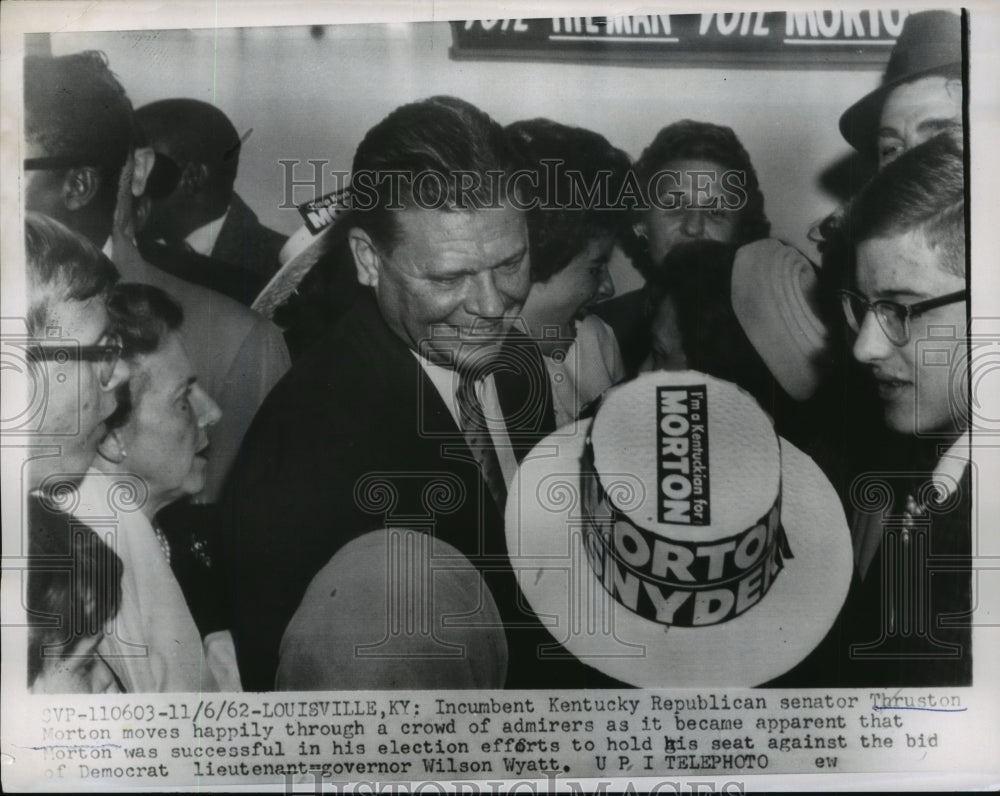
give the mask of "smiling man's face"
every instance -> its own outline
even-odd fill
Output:
[[[522,212],[509,206],[471,211],[408,209],[394,212],[397,242],[388,253],[357,230],[366,242],[354,245],[361,281],[374,287],[380,311],[388,326],[410,347],[438,364],[461,369],[471,355],[479,364],[499,350],[499,341],[506,333],[522,307],[530,288],[527,226]]]

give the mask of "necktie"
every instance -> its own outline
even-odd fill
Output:
[[[459,377],[459,384],[456,396],[461,428],[467,443],[480,467],[481,473],[494,500],[502,513],[505,507],[507,492],[506,483],[493,442],[488,429],[482,406],[476,394],[474,378],[462,372]]]

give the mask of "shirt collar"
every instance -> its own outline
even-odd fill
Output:
[[[956,489],[970,461],[970,449],[971,441],[970,432],[966,431],[955,442],[940,458],[933,472],[933,480],[938,483],[945,493],[942,497],[947,497]]]
[[[458,386],[457,372],[453,369],[434,363],[415,350],[409,349],[435,386],[445,399],[451,409],[454,404],[454,396]]]

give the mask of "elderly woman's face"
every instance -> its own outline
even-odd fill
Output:
[[[662,166],[659,175],[649,187],[650,191],[657,189],[659,207],[653,206],[643,212],[637,231],[647,239],[650,258],[654,266],[658,266],[669,251],[680,243],[695,240],[711,240],[726,243],[735,243],[739,230],[741,202],[745,202],[745,193],[740,193],[741,179],[737,173],[728,171],[719,164],[709,160],[685,158],[669,161]]]
[[[151,354],[137,356],[133,361],[132,412],[121,434],[126,457],[123,463],[127,469],[144,479],[150,491],[150,504],[156,509],[183,496],[199,493],[204,486],[206,463],[205,452],[209,442],[207,427],[217,422],[221,415],[220,409],[196,382],[191,364],[178,333],[172,331],[164,337],[159,348]]]

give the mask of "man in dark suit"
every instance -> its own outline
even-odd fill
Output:
[[[136,122],[159,158],[172,160],[180,174],[176,188],[166,195],[153,198],[147,223],[141,233],[144,240],[163,240],[168,247],[185,249],[227,264],[250,277],[266,282],[279,268],[279,253],[287,238],[261,224],[257,216],[234,191],[242,143],[235,127],[222,111],[211,104],[191,99],[161,99],[136,110]]]
[[[502,128],[475,107],[454,98],[438,97],[400,107],[366,134],[354,158],[351,211],[344,221],[359,280],[368,290],[331,331],[298,360],[263,406],[250,431],[228,487],[223,524],[240,672],[247,690],[273,689],[282,636],[312,578],[342,546],[366,532],[383,527],[406,527],[427,532],[460,550],[480,571],[503,617],[509,651],[508,686],[585,685],[581,665],[543,659],[538,646],[552,641],[522,599],[507,554],[502,522],[507,486],[524,454],[554,426],[549,381],[537,347],[511,326],[529,290],[528,236],[523,213],[507,200],[505,179],[516,163]]]
[[[288,237],[261,224],[257,215],[234,190],[229,206],[228,211],[215,243],[210,253],[212,257],[234,265],[240,266],[253,273],[268,277],[273,276],[280,266],[279,254]]]

